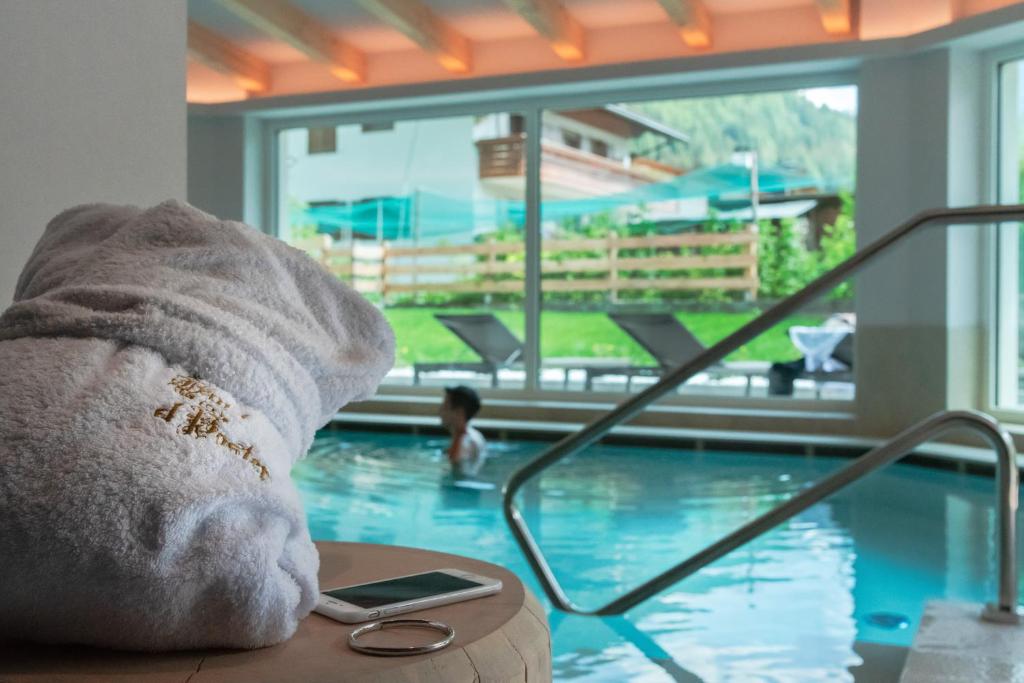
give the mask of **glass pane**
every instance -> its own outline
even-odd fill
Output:
[[[639,390],[754,318],[770,304],[793,293],[852,254],[856,246],[854,222],[854,170],[856,146],[856,87],[850,87],[643,102],[544,112],[542,131],[542,387],[549,389],[622,392]],[[723,395],[845,399],[853,398],[853,287],[848,284],[692,379],[682,392]]]
[[[997,327],[997,361],[996,382],[997,404],[1014,409],[1024,404],[1024,385],[1021,378],[1021,353],[1024,348],[1024,331],[1021,327],[1024,298],[1024,261],[1021,251],[1024,246],[1020,224],[1003,224],[999,230],[999,301]],[[1024,59],[1005,63],[1000,66],[998,170],[998,198],[1001,203],[1020,203],[1024,194],[1024,96]]]
[[[498,114],[335,126],[332,135],[322,127],[289,129],[279,133],[279,237],[311,254],[383,308],[396,333],[398,358],[385,383],[439,385],[458,383],[522,388],[523,284],[525,135],[520,114]]]

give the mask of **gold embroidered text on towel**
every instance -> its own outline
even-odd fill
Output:
[[[254,446],[231,441],[221,429],[222,425],[230,421],[227,412],[231,407],[209,386],[196,378],[180,375],[171,379],[169,383],[184,401],[178,401],[167,407],[159,407],[154,412],[154,416],[170,423],[180,414],[184,415],[178,428],[179,433],[197,438],[212,437],[218,445],[222,446],[251,464],[258,472],[261,480],[269,477],[269,470],[259,459],[253,456]]]

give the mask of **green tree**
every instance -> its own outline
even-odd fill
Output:
[[[757,149],[761,165],[793,168],[818,180],[826,186],[852,187],[854,183],[856,140],[856,115],[817,106],[795,91],[669,100],[628,104],[630,108],[688,135],[689,142],[666,145],[664,139],[647,133],[635,142],[633,152],[639,155],[655,157],[663,162],[690,169],[728,163],[734,150],[742,145]]]

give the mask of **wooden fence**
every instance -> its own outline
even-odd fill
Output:
[[[545,292],[607,291],[613,299],[626,290],[712,290],[741,291],[754,298],[759,287],[757,250],[758,236],[754,229],[732,233],[694,233],[633,237],[622,237],[612,234],[604,238],[557,240],[544,239],[541,260],[542,287]],[[325,235],[293,245],[306,251],[340,277],[352,283],[358,291],[384,296],[424,293],[516,293],[524,290],[524,246],[522,242],[487,242],[459,245],[419,247],[362,242],[335,244]]]

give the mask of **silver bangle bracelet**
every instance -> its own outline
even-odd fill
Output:
[[[455,636],[455,630],[450,626],[441,622],[416,619],[393,619],[374,622],[361,627],[355,630],[350,634],[348,642],[351,649],[366,654],[381,656],[409,656],[433,652],[447,647],[453,640]],[[444,633],[445,637],[441,640],[425,645],[401,647],[387,647],[362,645],[357,642],[358,638],[368,633],[393,628],[407,628],[420,628],[436,630]]]

